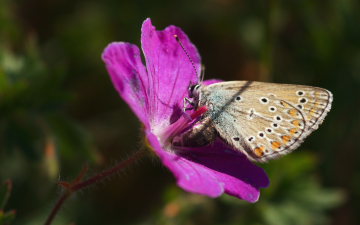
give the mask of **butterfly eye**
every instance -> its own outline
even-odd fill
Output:
[[[199,84],[195,84],[197,85],[192,85],[189,87],[189,91],[192,92],[195,90],[198,90],[200,86]]]
[[[188,90],[189,90],[190,93],[193,92],[193,91],[195,87],[195,85],[190,85]]]
[[[198,90],[200,86],[199,84],[194,84],[196,85],[190,85],[189,88],[189,97],[192,98],[197,94],[193,93]]]

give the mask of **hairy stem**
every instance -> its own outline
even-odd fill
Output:
[[[136,152],[128,158],[120,162],[113,167],[103,171],[83,181],[81,181],[81,178],[84,174],[83,170],[78,177],[80,179],[76,179],[73,183],[62,182],[62,186],[65,187],[65,192],[60,196],[44,224],[46,225],[50,225],[59,211],[66,200],[73,194],[79,190],[83,189],[97,183],[105,178],[109,177],[126,168],[145,155],[146,151],[144,149]]]

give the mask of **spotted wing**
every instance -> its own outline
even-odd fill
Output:
[[[244,153],[252,160],[262,162],[284,155],[296,149],[311,132],[317,129],[322,122],[331,107],[332,99],[332,94],[327,90],[320,88],[307,86],[244,81],[232,81],[230,82],[223,82],[210,85],[203,88],[200,105],[207,105],[210,109],[209,113],[212,118],[215,128],[221,137],[234,147]]]

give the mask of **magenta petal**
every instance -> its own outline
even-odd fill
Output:
[[[260,193],[259,189],[269,185],[269,181],[267,176],[263,169],[253,164],[243,155],[228,149],[219,142],[211,147],[200,149],[194,149],[186,155],[179,155],[165,151],[161,146],[155,136],[147,131],[147,137],[164,164],[167,167],[172,171],[177,179],[178,185],[184,189],[195,193],[207,195],[211,197],[217,197],[224,193],[226,193],[250,202],[255,202],[258,200]]]
[[[223,185],[218,182],[212,172],[207,170],[201,166],[175,154],[171,152],[165,151],[161,146],[156,136],[150,132],[147,132],[147,138],[164,165],[173,172],[177,180],[177,184],[181,187],[187,191],[205,195],[212,197],[217,197],[223,194],[224,190]]]
[[[143,22],[141,40],[143,51],[145,56],[147,69],[149,77],[149,87],[148,91],[151,122],[155,124],[160,124],[166,126],[178,118],[183,107],[182,102],[183,98],[187,95],[190,83],[198,83],[198,76],[195,72],[193,67],[189,59],[173,35],[177,35],[183,44],[190,57],[193,61],[198,72],[200,72],[200,57],[196,48],[190,41],[184,32],[179,28],[175,26],[170,26],[162,31],[156,31],[155,27],[151,24],[151,20],[148,19]]]
[[[182,156],[195,163],[197,163],[207,168],[214,173],[219,183],[224,183],[225,194],[226,193],[250,202],[255,202],[258,200],[260,193],[259,189],[262,188],[268,187],[269,183],[269,180],[265,172],[262,168],[255,165],[248,160],[246,156],[231,149],[220,141],[218,141],[208,148],[196,149]]]
[[[141,121],[147,126],[149,125],[149,120],[147,115],[148,103],[148,99],[146,94],[147,82],[147,73],[141,59],[139,48],[135,45],[127,43],[119,42],[117,43],[112,43],[107,46],[102,55],[102,58],[111,77],[113,83],[120,95],[129,105]]]

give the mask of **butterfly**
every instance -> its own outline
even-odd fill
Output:
[[[309,134],[318,128],[330,110],[333,99],[332,93],[326,89],[303,85],[281,84],[250,81],[229,81],[207,85],[201,84],[189,85],[189,99],[185,99],[195,110],[205,106],[208,110],[199,120],[196,124],[179,136],[175,137],[172,142],[173,146],[184,147],[204,146],[213,143],[218,136],[236,150],[242,152],[252,161],[263,162],[288,154],[297,148]]]

